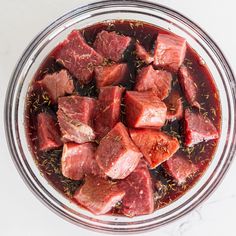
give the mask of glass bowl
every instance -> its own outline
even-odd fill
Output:
[[[27,185],[37,198],[42,202],[50,209],[63,218],[77,225],[98,231],[114,233],[125,233],[129,232],[136,233],[154,229],[171,222],[177,219],[191,211],[206,199],[213,191],[220,182],[228,169],[234,156],[236,148],[235,91],[235,78],[229,65],[222,52],[210,37],[198,26],[190,20],[175,11],[163,6],[157,4],[141,1],[132,0],[130,1],[107,1],[97,2],[72,10],[56,20],[36,36],[26,49],[15,68],[10,81],[5,103],[5,127],[7,139],[12,158],[21,176]],[[211,164],[201,179],[183,196],[168,206],[154,212],[153,214],[131,218],[125,217],[107,215],[103,216],[96,216],[85,210],[78,207],[54,189],[40,173],[33,159],[29,148],[27,142],[24,124],[25,99],[29,85],[36,71],[42,62],[52,49],[61,41],[65,38],[72,29],[79,29],[98,22],[114,20],[115,19],[126,19],[139,20],[150,23],[171,31],[187,39],[188,42],[206,62],[213,76],[218,89],[221,101],[222,117],[221,135],[215,155]]]

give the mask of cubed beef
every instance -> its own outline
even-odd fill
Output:
[[[169,69],[175,72],[177,71],[183,62],[185,57],[186,49],[186,40],[176,35],[164,34],[158,34],[155,46],[154,53],[154,65],[157,66]]]
[[[153,188],[152,180],[148,169],[146,164],[144,160],[141,160],[136,168],[128,177],[123,180],[121,180],[118,184],[119,189],[123,190],[125,191],[125,195],[122,201],[122,205],[121,210],[123,214],[130,217],[153,213],[154,209],[154,205]]]
[[[162,127],[165,123],[167,108],[165,104],[155,95],[150,92],[145,92],[127,91],[125,95],[125,100],[126,120],[129,127],[144,128],[156,128],[158,129]]]
[[[188,68],[184,65],[182,65],[179,70],[178,76],[179,80],[179,82],[184,93],[185,97],[189,104],[195,107],[200,108],[200,104],[196,101],[197,97],[198,89],[193,77],[192,76]]]
[[[119,35],[115,32],[108,32],[104,30],[97,34],[97,35],[96,39],[94,43],[94,47],[96,51],[106,58],[114,61],[117,62],[121,61],[123,57],[125,51],[129,45],[131,41],[131,38],[127,36]]]
[[[121,64],[116,64],[104,66],[99,66],[95,68],[95,75],[97,88],[100,88],[105,86],[114,85],[118,85],[118,84],[123,82],[128,75],[128,68],[127,64],[123,63],[119,63]]]
[[[162,132],[150,129],[130,129],[130,134],[131,138],[135,144],[139,149],[149,164],[151,168],[155,168],[163,162],[170,158],[179,148],[179,143],[177,139]]]
[[[56,60],[69,70],[69,72],[77,78],[81,84],[86,84],[91,81],[95,65],[96,66],[102,64],[103,61],[103,57],[87,44],[80,32],[77,30],[73,30],[69,35],[66,40],[59,44],[57,48],[57,52],[55,55]]]
[[[58,110],[57,114],[60,128],[62,133],[63,141],[72,141],[78,143],[82,143],[86,142],[93,141],[95,137],[95,135],[92,122],[94,117],[94,108],[96,103],[95,99],[87,97],[73,96],[69,96],[65,97],[60,97],[58,100]]]
[[[80,144],[69,142],[70,143],[65,143],[63,147],[63,151],[61,160],[62,174],[66,177],[75,180],[79,180],[83,178],[85,174],[90,174],[102,176],[102,171],[97,164],[97,163],[94,156],[95,151],[95,147],[92,143],[88,143]]]
[[[125,193],[124,190],[121,189],[117,187],[116,183],[112,182],[112,181],[97,177],[93,176],[86,176],[84,185],[77,190],[74,195],[74,198],[76,202],[77,202],[86,208],[93,213],[97,215],[99,215],[104,214],[108,212],[115,206],[117,202],[121,201]]]
[[[193,176],[198,170],[197,166],[188,160],[188,158],[180,155],[181,154],[176,154],[170,158],[165,162],[162,165],[169,175],[170,175],[179,183],[177,184],[182,184],[185,182],[187,178]]]
[[[185,136],[185,142],[186,146],[190,147],[203,141],[207,141],[209,140],[216,139],[219,137],[217,129],[215,127],[211,121],[211,120],[199,113],[192,112],[188,109],[186,109],[185,112],[184,122]]]
[[[73,80],[70,77],[70,76],[66,70],[61,70],[60,72],[56,72],[52,74],[48,74],[44,76],[44,78],[38,82],[48,93],[52,103],[58,102],[57,101],[58,97],[59,97],[63,96],[67,94],[71,94],[74,90]]]
[[[179,93],[177,91],[173,91],[167,98],[165,101],[165,103],[167,107],[167,114],[166,119],[172,121],[176,120],[177,119],[181,119],[183,116],[183,107],[182,100]]]
[[[132,141],[129,136],[126,128],[120,121],[101,141],[97,149],[96,154],[96,159],[100,168],[104,171],[106,175],[114,179],[123,179],[129,175],[133,171],[137,165],[142,155]]]
[[[139,72],[136,80],[136,84],[134,90],[139,91],[151,91],[158,96],[161,100],[165,99],[168,95],[170,91],[171,87],[172,77],[171,73],[168,72],[163,70],[154,70],[151,64],[150,66],[145,67]]]
[[[135,43],[137,57],[143,61],[147,64],[148,64],[152,63],[154,59],[149,52],[147,52],[145,48],[138,42],[136,42],[136,45]]]
[[[57,122],[50,114],[42,112],[43,113],[39,113],[37,117],[37,130],[38,134],[39,150],[42,151],[46,151],[57,148],[63,145],[62,144],[62,143],[59,130],[57,123]]]
[[[124,90],[125,89],[117,86],[107,86],[109,87],[104,87],[100,89],[98,104],[96,111],[94,122],[94,126],[97,138],[100,139],[106,135],[119,121],[120,119],[120,111],[122,94]]]

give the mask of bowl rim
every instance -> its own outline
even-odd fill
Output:
[[[20,162],[18,159],[18,154],[15,146],[16,144],[11,130],[12,126],[11,115],[12,117],[12,107],[9,105],[15,94],[17,80],[24,65],[29,56],[29,52],[36,47],[40,40],[57,26],[70,16],[77,12],[83,13],[89,9],[106,6],[118,6],[121,4],[140,6],[144,6],[148,8],[161,9],[165,13],[175,17],[181,20],[191,28],[197,30],[201,37],[207,42],[211,44],[211,49],[217,54],[218,60],[222,62],[223,68],[228,78],[230,78],[233,85],[232,92],[235,98],[236,91],[235,84],[236,84],[233,72],[229,64],[221,50],[210,36],[195,23],[191,20],[178,12],[166,6],[155,3],[139,0],[133,0],[121,1],[123,0],[113,1],[106,0],[104,1],[92,2],[92,3],[75,8],[73,10],[69,11],[56,19],[44,29],[37,34],[26,48],[16,65],[11,77],[6,94],[4,111],[5,123],[4,123],[7,142],[12,159],[20,175],[28,187],[39,200],[55,213],[65,219],[73,223],[78,223],[64,215],[54,207],[53,203],[45,202],[43,194],[39,190],[35,191],[35,185],[28,178],[27,174],[23,170]],[[231,163],[234,157],[234,153],[230,153],[232,155],[228,158],[228,162],[224,164],[222,173],[218,176],[217,181],[214,182],[206,192],[203,198],[198,201],[184,212],[173,219],[163,223],[163,225],[178,219],[194,209],[213,192],[222,180],[228,170]],[[85,222],[80,221],[79,224],[83,227],[96,230],[103,232],[119,232],[104,228],[88,226]],[[148,231],[145,228],[141,230],[133,230],[132,233]],[[234,138],[231,146],[236,146],[236,139]],[[149,227],[148,230],[157,228],[161,225],[157,226]],[[124,233],[131,232],[130,230],[124,231],[118,233]],[[233,100],[234,106],[235,108],[235,100]],[[236,128],[234,125],[234,129],[236,132]],[[16,107],[19,104],[15,104]]]

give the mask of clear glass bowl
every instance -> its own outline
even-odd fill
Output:
[[[137,233],[153,229],[159,227],[175,220],[191,211],[206,199],[213,191],[222,179],[230,165],[235,153],[236,147],[235,132],[236,134],[235,119],[235,79],[229,65],[221,51],[210,37],[198,26],[190,20],[173,10],[159,5],[142,1],[136,1],[111,1],[95,2],[86,6],[81,7],[71,11],[56,20],[35,37],[23,54],[15,68],[10,81],[5,104],[5,127],[7,139],[12,158],[21,176],[27,185],[37,198],[53,211],[63,218],[77,225],[98,231],[109,232],[117,232],[121,233],[128,232],[133,232]],[[149,215],[131,218],[112,216],[96,216],[70,202],[70,201],[55,190],[40,173],[33,159],[28,146],[24,126],[24,119],[25,99],[28,87],[36,71],[41,63],[52,49],[61,41],[63,40],[72,29],[79,29],[95,23],[115,19],[128,19],[145,21],[171,31],[187,39],[188,43],[195,49],[208,65],[213,76],[220,95],[222,112],[222,131],[219,143],[214,159],[204,175],[195,186],[182,197],[168,206]]]

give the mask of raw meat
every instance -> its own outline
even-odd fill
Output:
[[[93,129],[94,107],[95,109],[96,100],[92,98],[87,97],[73,96],[69,96],[65,97],[58,98],[58,110],[57,114],[60,128],[62,133],[63,141],[72,141],[78,143],[83,143],[93,141],[95,138],[95,134]]]
[[[151,91],[158,96],[161,100],[165,99],[168,95],[171,89],[172,76],[169,72],[162,70],[154,70],[151,64],[150,66],[145,67],[139,72],[136,80],[136,84],[134,90],[139,91]]]
[[[105,174],[113,179],[124,179],[134,170],[138,163],[142,155],[132,141],[129,136],[126,128],[120,121],[101,141],[97,149],[96,154],[96,159],[100,168],[105,172]]]
[[[91,81],[94,69],[94,67],[100,65],[103,61],[103,57],[99,54],[91,47],[87,44],[80,32],[77,30],[73,30],[68,36],[66,40],[59,44],[57,48],[57,52],[55,55],[56,60],[69,70],[70,73],[76,77],[81,84],[87,84]]]
[[[165,104],[157,96],[150,92],[145,92],[127,91],[125,95],[125,101],[126,119],[128,126],[128,127],[145,128],[154,128],[158,129],[160,128],[165,124],[167,108]]]
[[[162,132],[150,129],[130,129],[130,135],[135,144],[140,150],[151,168],[155,168],[163,162],[170,158],[179,148],[179,143],[177,139]]]
[[[118,62],[122,60],[125,51],[129,45],[131,41],[131,38],[126,36],[120,35],[119,35],[115,32],[108,32],[103,30],[97,34],[96,41],[95,39],[94,46],[95,50],[103,56],[108,59],[110,59],[116,62]]]
[[[104,214],[108,212],[115,206],[117,202],[121,201],[125,193],[123,190],[117,187],[116,183],[112,182],[112,181],[97,177],[93,176],[86,176],[85,179],[85,184],[75,192],[74,197],[75,200],[90,211],[95,214],[98,215]]]
[[[125,80],[129,73],[127,64],[123,63],[119,63],[121,64],[116,64],[105,66],[99,66],[95,68],[95,72],[96,84],[97,88],[100,88],[106,86],[113,85],[117,85]]]
[[[209,140],[216,139],[220,136],[219,135],[217,130],[211,121],[206,117],[199,113],[196,113],[192,112],[188,109],[186,109],[185,112],[184,120],[185,136],[185,145],[189,147],[193,146],[203,141],[207,141]]]
[[[118,184],[119,189],[123,190],[125,191],[125,195],[122,201],[122,203],[121,212],[125,215],[130,217],[153,213],[154,209],[153,186],[152,180],[149,171],[145,162],[145,161],[141,160],[136,168],[128,177],[123,180],[121,180]]]
[[[157,66],[166,68],[171,70],[175,72],[178,71],[179,68],[183,62],[185,57],[186,49],[186,40],[176,35],[164,34],[159,33],[161,34],[158,34],[154,51],[154,65]]]
[[[41,113],[39,113],[37,117],[37,129],[39,146],[39,150],[42,151],[46,151],[57,148],[63,145],[62,144],[62,143],[59,130],[57,123],[57,122],[50,114],[43,112]]]

